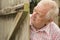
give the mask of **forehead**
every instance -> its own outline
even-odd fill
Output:
[[[40,4],[35,7],[33,11],[34,11],[40,14],[46,15],[53,7],[51,4],[45,3],[41,5]]]
[[[35,12],[40,15],[42,16],[47,14],[42,12],[45,12],[39,9],[40,8],[35,7],[33,11],[34,12]]]

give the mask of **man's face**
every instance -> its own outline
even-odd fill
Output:
[[[33,13],[31,17],[31,22],[33,26],[37,29],[39,29],[43,27],[46,23],[46,20],[47,22],[45,15],[47,14],[41,13],[40,12],[38,9],[34,9]]]

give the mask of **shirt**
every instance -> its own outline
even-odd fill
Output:
[[[35,29],[32,25],[31,27],[30,32],[30,39],[33,40],[60,40],[60,30],[58,26],[53,22],[50,23],[44,27],[37,31]]]

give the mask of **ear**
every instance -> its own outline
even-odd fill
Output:
[[[53,21],[53,19],[51,17],[48,21],[47,19],[46,25]]]
[[[52,22],[53,20],[53,18],[51,18],[47,21]]]

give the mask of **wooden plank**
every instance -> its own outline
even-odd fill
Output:
[[[16,26],[22,15],[22,12],[18,12],[15,18],[12,26],[13,26],[13,27],[10,32],[8,36],[7,40],[9,40]]]
[[[11,35],[9,40],[30,40],[30,36],[29,35],[31,35],[29,34],[30,33],[30,30],[29,30],[29,24],[30,24],[30,21],[29,20],[31,19],[29,18],[29,7],[27,5],[29,4],[24,4],[24,13],[22,14],[21,19],[18,22],[13,32],[12,32],[12,35]],[[26,8],[28,8],[26,9]],[[27,6],[27,7],[26,7]]]
[[[24,11],[28,13],[26,14],[28,14],[26,19],[24,19],[28,22],[27,23],[26,25],[28,25],[23,28],[24,29],[28,29],[22,32],[22,36],[20,40],[26,40],[24,39],[29,40],[30,40],[30,7],[29,0],[25,0],[24,3]],[[24,32],[25,34],[25,35],[23,34]],[[27,28],[25,28],[25,27],[26,27]],[[28,30],[28,31],[27,32],[27,30]],[[27,33],[25,33],[25,32],[26,32]]]
[[[16,13],[12,15],[12,14],[9,14],[9,12],[8,13],[9,15],[6,14],[4,14],[6,11],[3,14],[0,13],[1,15],[0,15],[0,40],[13,40],[14,39],[14,40],[29,40],[30,36],[29,36],[29,33],[30,31],[29,31],[29,20],[31,19],[29,18],[29,4],[27,4],[28,5],[28,9],[26,10],[27,7],[26,6],[24,6],[24,10],[25,10],[24,13],[20,11],[17,11],[18,13]],[[18,31],[16,31],[16,27],[19,27],[20,26],[20,29]],[[20,10],[19,7],[18,10]],[[25,18],[25,16],[27,17]],[[11,9],[14,10],[14,9]],[[23,14],[23,17],[22,14]],[[14,38],[12,39],[12,38]],[[8,8],[9,9],[9,8]],[[2,11],[3,12],[3,11]],[[17,15],[16,15],[17,14]],[[16,16],[16,17],[15,17]],[[15,34],[14,34],[15,33]]]
[[[0,15],[4,15],[16,13],[18,11],[24,8],[24,4],[19,4],[17,5],[5,8],[0,10]]]
[[[9,15],[0,15],[0,40],[7,40],[7,39],[12,28],[14,28],[13,25],[14,19],[16,15],[17,14],[11,14]]]

